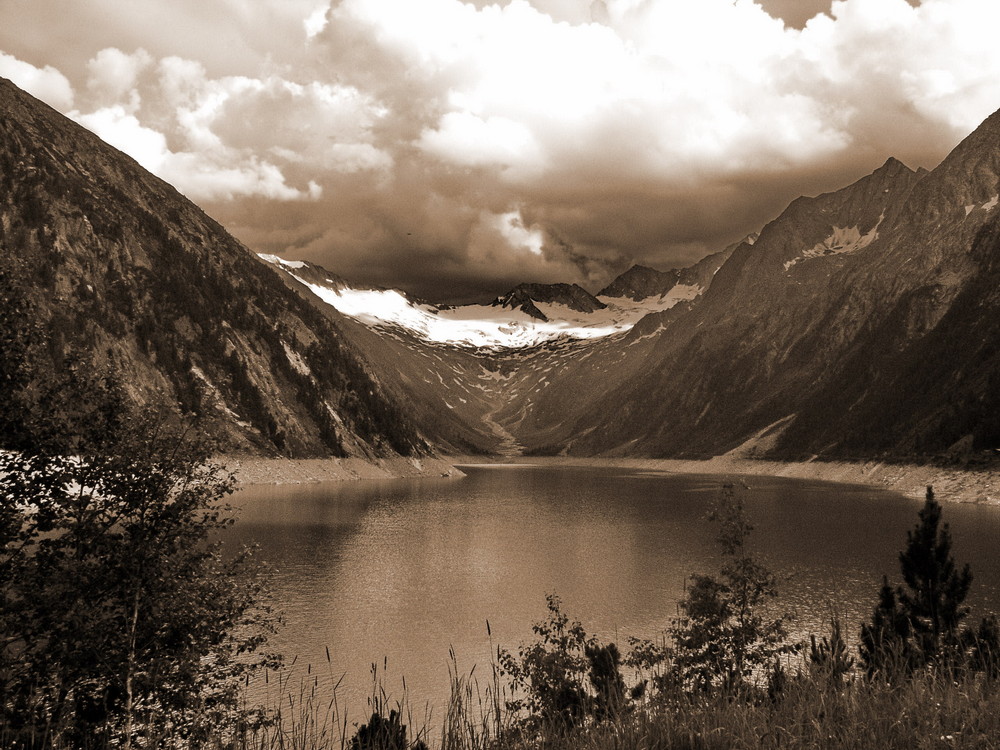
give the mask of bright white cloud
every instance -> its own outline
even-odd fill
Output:
[[[527,250],[535,255],[541,255],[545,239],[543,231],[537,227],[526,227],[519,211],[513,211],[497,216],[490,216],[489,220],[509,243],[510,247]]]
[[[112,104],[127,102],[127,109],[133,113],[141,106],[141,97],[136,88],[139,75],[153,63],[151,55],[141,48],[129,55],[115,48],[105,48],[87,63],[88,74],[87,87],[98,96],[100,101]]]
[[[305,30],[307,37],[311,39],[319,34],[326,28],[328,21],[327,14],[329,10],[329,3],[323,3],[314,10],[303,22],[303,26]]]
[[[252,155],[234,155],[224,151],[212,155],[171,151],[163,134],[142,125],[136,117],[121,106],[114,106],[89,113],[70,112],[70,116],[112,145],[131,156],[145,168],[169,182],[190,197],[203,200],[231,200],[239,196],[258,195],[278,200],[315,199],[321,195],[321,187],[312,181],[304,192],[288,186],[280,170],[272,164],[261,161]]]
[[[182,0],[147,0],[141,12],[124,9],[105,30],[89,26],[65,49],[44,49],[50,28],[39,20],[53,14],[58,0],[32,0],[31,9],[0,31],[0,46],[30,38],[34,55],[61,61],[61,69],[38,68],[0,52],[0,73],[91,127],[197,200],[231,201],[208,207],[266,250],[291,241],[346,273],[383,265],[405,282],[420,277],[429,285],[516,273],[536,280],[597,280],[607,262],[681,263],[758,228],[799,193],[831,189],[896,155],[912,165],[930,166],[1000,105],[1000,47],[994,40],[1000,21],[998,0],[839,0],[800,30],[783,25],[752,0],[261,0],[216,4]],[[315,205],[242,208],[246,195],[283,201],[320,198]],[[110,14],[111,0],[102,0],[76,13],[88,20]]]
[[[64,75],[51,66],[39,68],[0,51],[0,76],[10,80],[19,87],[62,112],[72,108],[74,99],[72,86]]]
[[[541,149],[530,129],[522,123],[501,116],[491,116],[484,120],[468,111],[445,113],[436,129],[425,129],[418,143],[420,148],[441,159],[466,166],[477,166],[490,165],[504,168],[516,166],[519,172],[540,172],[544,159]]]
[[[376,100],[353,87],[315,82],[303,85],[275,76],[260,79],[242,75],[211,79],[200,62],[171,57],[156,61],[142,48],[130,54],[106,47],[87,63],[87,107],[73,110],[73,92],[67,80],[54,70],[39,70],[6,55],[0,61],[24,83],[50,91],[66,113],[195,200],[231,200],[254,195],[282,201],[319,198],[323,193],[321,182],[331,173],[384,172],[392,167],[392,155],[373,144],[372,128],[388,113]],[[300,185],[290,185],[286,172],[292,170]]]
[[[1000,48],[992,39],[1000,11],[996,0],[926,0],[916,9],[904,0],[850,0],[834,3],[833,16],[816,16],[803,31],[787,28],[750,0],[657,0],[612,0],[596,9],[610,24],[558,22],[525,0],[478,8],[459,1],[345,0],[333,11],[339,23],[350,25],[385,54],[400,61],[409,76],[441,91],[436,125],[424,129],[417,144],[434,157],[465,166],[493,165],[534,177],[544,177],[539,167],[616,166],[620,175],[674,180],[804,164],[832,157],[854,146],[891,147],[895,133],[880,143],[878,130],[863,123],[887,117],[888,105],[960,131],[970,129],[1000,104],[995,85],[1000,69]]]

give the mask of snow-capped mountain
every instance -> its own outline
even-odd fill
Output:
[[[301,260],[287,260],[274,255],[262,254],[261,258],[307,287],[321,300],[339,312],[369,325],[403,328],[426,342],[478,349],[513,349],[533,346],[559,339],[590,339],[625,333],[646,315],[671,309],[680,302],[694,300],[704,291],[711,278],[702,279],[705,285],[684,283],[675,279],[675,283],[647,296],[605,294],[596,298],[577,285],[563,284],[522,284],[488,304],[440,306],[410,299],[402,292],[391,289],[356,287],[319,266]]]

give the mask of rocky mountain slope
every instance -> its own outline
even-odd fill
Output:
[[[497,298],[492,302],[493,306],[520,310],[537,319],[547,322],[548,318],[539,308],[536,303],[557,304],[579,312],[589,313],[607,307],[602,302],[581,287],[575,284],[526,284],[519,285],[505,295]]]
[[[784,457],[889,455],[902,457],[940,453],[962,438],[977,450],[997,447],[990,364],[994,363],[996,298],[992,295],[1000,167],[1000,115],[992,116],[933,171],[914,172],[892,158],[871,175],[837,192],[797,200],[762,230],[756,243],[742,243],[722,266],[697,306],[644,321],[627,335],[623,349],[647,335],[643,367],[619,367],[611,383],[582,390],[579,370],[553,386],[515,430],[529,448],[546,452],[602,453],[665,456],[719,454],[751,441],[765,454]]]
[[[429,447],[412,420],[341,333],[335,315],[325,315],[182,195],[82,128],[0,78],[0,257],[5,265],[4,283],[21,285],[31,318],[48,342],[31,364],[31,376],[38,381],[74,362],[96,369],[111,368],[133,403],[200,414],[223,450],[298,456],[329,455],[370,457],[425,452]]]
[[[913,171],[894,159],[843,190],[797,200],[758,233],[686,269],[660,271],[636,265],[595,295],[573,285],[522,284],[490,305],[434,306],[389,289],[361,288],[311,263],[252,254],[191,203],[129,159],[6,82],[0,82],[0,238],[5,266],[17,272],[48,343],[32,372],[56,372],[82,352],[95,367],[113,366],[133,401],[202,414],[226,449],[289,455],[404,455],[426,452],[700,457],[728,452],[790,458],[955,455],[1000,448],[1000,112],[989,119],[933,170]]]

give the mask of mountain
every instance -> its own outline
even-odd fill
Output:
[[[598,292],[598,296],[624,297],[638,301],[653,296],[661,296],[669,291],[679,283],[680,271],[675,269],[665,272],[641,265],[634,265],[615,279],[608,285]]]
[[[991,363],[1000,346],[992,316],[997,307],[991,233],[998,214],[1000,139],[995,115],[932,171],[913,171],[894,158],[843,190],[798,199],[758,233],[686,269],[663,272],[634,267],[607,286],[596,298],[606,308],[581,315],[591,321],[630,308],[632,317],[587,338],[565,334],[477,352],[481,369],[456,367],[444,352],[454,341],[441,342],[434,353],[446,363],[450,391],[468,386],[467,373],[490,380],[476,385],[476,407],[467,416],[493,433],[478,432],[486,448],[585,455],[706,456],[732,451],[777,457],[914,457],[950,451],[956,444],[991,450],[1000,432],[992,410],[994,378],[975,364]],[[552,304],[538,299],[554,286],[542,285],[508,301],[533,304],[547,320],[570,310],[565,297]],[[456,405],[431,371],[420,375],[424,396],[411,395],[411,403],[443,401],[447,410]],[[967,363],[967,369],[951,370],[951,363]],[[479,315],[467,308],[462,317]]]
[[[29,365],[35,381],[71,366],[113,371],[133,404],[199,414],[222,450],[297,456],[376,456],[423,453],[430,448],[407,413],[377,379],[362,355],[342,335],[336,315],[327,315],[177,191],[89,132],[0,78],[0,250],[6,284],[20,285],[32,323],[43,332],[48,345],[34,350],[32,363],[7,362],[8,369]]]
[[[253,254],[176,191],[53,110],[0,80],[0,303],[28,328],[45,331],[46,347],[34,348],[27,371],[37,378],[72,367],[112,368],[133,403],[200,414],[224,450],[278,454],[378,456],[427,453],[558,453],[575,455],[704,456],[728,452],[784,458],[960,456],[1000,450],[1000,115],[990,117],[933,170],[913,170],[894,159],[842,190],[797,199],[759,232],[685,269],[662,271],[635,265],[594,296],[574,284],[522,284],[490,304],[445,307],[411,299],[397,290],[360,287],[312,263]],[[0,378],[18,370],[17,335],[12,324],[0,339]]]
[[[580,340],[625,333],[648,314],[669,309],[680,302],[696,298],[705,287],[698,285],[676,285],[663,295],[640,300],[608,297],[597,299],[578,286],[567,284],[522,284],[490,305],[478,304],[439,306],[412,299],[398,290],[356,286],[321,267],[305,261],[283,259],[273,255],[261,255],[283,275],[309,289],[319,300],[348,317],[360,321],[373,328],[413,336],[431,344],[498,352],[536,346],[561,339]],[[682,273],[705,284],[710,283],[716,256],[710,256]]]
[[[595,383],[583,376],[584,363],[566,371],[513,427],[530,451],[695,457],[750,448],[772,456],[905,457],[943,452],[961,438],[982,450],[996,447],[996,418],[990,410],[989,373],[981,368],[994,361],[996,299],[992,292],[1000,167],[1000,115],[993,115],[932,171],[913,171],[894,159],[852,185],[828,194],[796,200],[753,241],[740,244],[721,267],[697,305],[649,317],[627,334],[614,368]]]
[[[519,285],[504,295],[495,299],[491,305],[523,311],[532,317],[542,321],[548,321],[549,317],[536,305],[541,304],[560,305],[574,311],[588,313],[603,309],[607,306],[577,284],[533,284],[525,283]]]

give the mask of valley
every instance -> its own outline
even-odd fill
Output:
[[[94,136],[8,83],[1,83],[4,140],[0,166],[6,196],[0,216],[7,281],[50,343],[31,346],[26,377],[42,381],[75,357],[121,378],[131,402],[197,416],[225,453],[295,458],[341,457],[372,461],[395,456],[467,455],[668,458],[708,458],[736,450],[768,459],[988,460],[1000,445],[1000,328],[996,314],[1000,273],[1000,115],[993,115],[933,170],[912,170],[895,159],[839,191],[797,199],[761,230],[687,268],[662,271],[636,264],[594,295],[577,285],[524,283],[480,305],[445,306],[411,299],[399,290],[361,287],[306,260],[254,254],[182,196]]]

